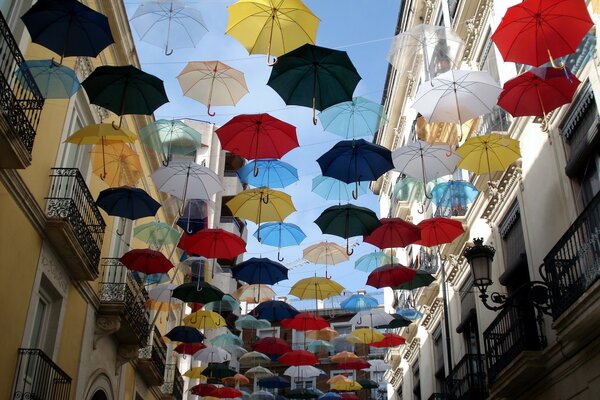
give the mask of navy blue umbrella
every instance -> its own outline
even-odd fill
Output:
[[[188,199],[185,204],[182,215],[177,221],[176,224],[183,229],[186,233],[191,234],[195,233],[207,227],[206,221],[207,217],[207,205],[204,200],[196,199]]]
[[[164,336],[168,337],[171,341],[175,341],[187,343],[199,343],[203,341],[205,337],[199,330],[193,327],[185,326],[176,326]]]
[[[74,56],[84,56],[95,57],[106,47],[114,42],[107,17],[76,0],[38,0],[21,18],[29,32],[33,42],[41,45],[53,51],[61,56],[61,64],[63,57]]]
[[[258,380],[258,386],[265,388],[287,388],[291,387],[291,382],[287,379],[276,375],[273,376],[262,378]]]
[[[97,206],[106,211],[109,215],[116,216],[133,220],[145,217],[154,216],[161,205],[142,189],[131,187],[118,187],[106,189],[100,192],[96,201]]]
[[[284,319],[289,319],[294,318],[295,315],[299,313],[299,311],[289,304],[282,301],[274,300],[263,302],[256,306],[252,312],[253,315],[258,319],[265,319],[271,321],[280,321]]]
[[[232,276],[236,279],[243,281],[249,284],[266,284],[271,285],[283,280],[288,279],[288,269],[281,264],[267,258],[259,258],[253,257],[240,263],[232,268],[231,269]]]
[[[394,168],[390,150],[382,146],[368,142],[363,139],[353,140],[340,141],[329,150],[317,159],[323,175],[337,179],[347,183],[355,183],[356,187],[352,194],[354,199],[358,199],[358,186],[360,181],[369,181],[376,180],[386,172]]]

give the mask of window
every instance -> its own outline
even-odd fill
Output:
[[[422,399],[421,398],[420,377],[420,365],[418,357],[417,359],[414,363],[411,368],[413,380],[413,399],[418,400]]]
[[[332,378],[335,376],[339,375],[343,375],[350,379],[355,380],[356,380],[356,371],[354,370],[331,370],[330,373],[330,378]]]
[[[34,317],[31,337],[29,347],[32,348],[40,349],[50,357],[53,357],[54,349],[58,330],[58,326],[62,302],[62,297],[46,277],[42,275]]]
[[[292,389],[296,389],[305,388],[303,389],[315,388],[316,384],[316,378],[308,378],[299,377],[295,378],[292,378]]]
[[[306,341],[305,336],[305,331],[295,330],[296,329],[292,330],[292,349],[295,350],[304,350]]]
[[[520,215],[520,210],[518,202],[516,200],[511,206],[499,226],[500,235],[502,239],[502,246],[505,262],[505,271],[500,278],[500,283],[509,286],[515,274],[520,271],[524,271],[528,277],[527,258],[524,237]]]
[[[90,164],[90,152],[92,149],[92,145],[83,145],[68,143],[64,143],[61,154],[59,155],[58,166],[64,168],[78,168],[84,178],[87,176]],[[69,124],[67,134],[65,138],[73,134],[84,126],[84,125],[76,111],[74,109]]]
[[[441,324],[438,324],[434,330],[432,334],[433,346],[434,369],[435,385],[435,392],[442,393],[444,388],[445,371],[444,362],[443,345]]]
[[[258,329],[257,328],[256,335],[260,340],[260,338],[273,337],[279,337],[280,335],[280,327],[274,327],[270,328]]]
[[[460,289],[461,307],[461,321],[456,330],[460,334],[462,333],[466,351],[467,354],[475,355],[480,353],[480,347],[477,323],[477,316],[475,308],[475,295],[472,275],[462,286]]]

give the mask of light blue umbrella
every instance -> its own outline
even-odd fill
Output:
[[[274,159],[259,159],[253,163],[245,165],[236,171],[241,182],[256,187],[283,188],[299,180],[297,169],[291,165],[282,161]],[[257,173],[255,176],[255,170]]]
[[[240,337],[229,332],[217,336],[209,340],[213,346],[221,347],[221,348],[233,345],[238,346],[244,345]]]
[[[437,207],[446,208],[451,210],[462,209],[475,200],[479,192],[477,188],[469,182],[460,180],[450,180],[450,181],[439,183],[435,185],[431,192],[432,199],[431,200]]]
[[[342,400],[342,395],[341,397],[338,393],[332,392],[326,392],[317,399],[322,400]]]
[[[370,273],[375,269],[379,267],[388,264],[392,264],[400,262],[398,259],[381,251],[378,251],[364,255],[355,261],[355,269],[365,272]]]
[[[269,223],[264,223],[260,226],[260,230],[258,230],[253,234],[258,240],[258,234],[260,231],[260,242],[266,245],[275,246],[279,249],[282,247],[286,247],[300,244],[306,237],[306,235],[299,226],[291,223],[275,222],[267,222]],[[280,253],[278,250],[278,260],[283,261],[283,257],[280,257]]]
[[[423,314],[415,309],[411,308],[405,308],[401,309],[397,309],[395,313],[407,319],[414,321],[423,317]]]
[[[271,327],[270,321],[262,319],[257,319],[251,315],[247,314],[240,317],[235,321],[235,327],[238,329],[262,329]]]
[[[147,125],[140,129],[139,136],[141,142],[154,150],[162,153],[165,159],[162,163],[166,166],[170,160],[172,154],[178,154],[185,155],[193,153],[202,145],[201,140],[201,134],[197,131],[179,120],[172,120],[160,119],[152,123]]]
[[[214,311],[220,314],[222,312],[229,311],[236,312],[241,311],[241,307],[238,301],[234,299],[231,295],[225,294],[221,300],[217,301],[210,302],[204,305],[204,309],[207,310]]]
[[[340,305],[342,309],[357,312],[368,310],[370,310],[379,306],[379,301],[374,297],[363,294],[353,294],[353,295],[341,302]]]
[[[385,119],[385,113],[382,105],[362,97],[354,97],[352,101],[348,101],[336,104],[322,111],[318,116],[324,129],[329,132],[339,135],[347,139],[366,136],[372,136],[379,128],[381,124]]]
[[[315,340],[311,342],[307,345],[307,350],[314,353],[323,352],[328,352],[334,350],[335,346],[328,342],[324,340]]]
[[[348,184],[335,178],[322,176],[319,175],[312,179],[312,191],[327,200],[333,200],[341,202],[348,202],[352,197],[352,191],[355,190],[355,183]],[[366,194],[367,192],[368,182],[364,184],[358,184],[358,195]]]
[[[20,66],[20,69],[16,71],[17,77],[25,87],[29,86],[26,81],[24,71],[28,71],[33,77],[43,97],[47,99],[68,99],[80,89],[80,83],[74,71],[66,66],[57,63],[53,60],[28,60]]]

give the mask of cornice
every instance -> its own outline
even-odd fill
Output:
[[[480,0],[477,7],[475,15],[465,21],[467,29],[467,37],[464,43],[465,43],[463,55],[463,61],[467,63],[472,60],[475,54],[473,55],[477,40],[481,37],[481,29],[488,17],[493,7],[493,0]]]
[[[405,346],[404,357],[410,365],[411,364],[416,360],[416,359],[419,353],[420,347],[420,339],[415,337]]]
[[[428,330],[432,330],[431,329],[439,319],[440,319],[443,307],[442,306],[442,302],[440,298],[436,298],[431,306],[428,311],[424,319],[423,318],[422,326]]]

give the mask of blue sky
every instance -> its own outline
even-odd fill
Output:
[[[195,49],[176,49],[171,56],[166,56],[160,48],[139,41],[137,33],[133,33],[143,70],[159,77],[164,81],[170,102],[157,110],[155,114],[156,118],[187,118],[203,120],[221,125],[237,114],[266,112],[297,127],[300,146],[284,156],[283,160],[293,165],[299,170],[300,181],[287,187],[285,191],[290,194],[298,211],[290,215],[285,221],[299,225],[308,236],[300,246],[286,249],[284,263],[290,267],[289,279],[273,287],[279,295],[287,294],[291,285],[299,279],[310,276],[323,275],[323,267],[312,264],[297,265],[304,247],[325,240],[345,244],[344,240],[335,236],[323,235],[313,222],[324,209],[337,203],[326,201],[310,192],[312,178],[321,173],[316,159],[342,138],[323,131],[320,125],[312,126],[310,108],[285,105],[281,98],[266,84],[271,70],[266,64],[264,55],[249,56],[246,50],[233,38],[224,34],[227,23],[227,7],[233,0],[197,0],[187,2],[200,10],[209,30]],[[354,93],[380,103],[388,65],[386,57],[394,32],[401,0],[304,0],[305,4],[321,19],[317,34],[317,45],[347,51],[362,78]],[[218,60],[244,72],[250,93],[243,98],[235,107],[212,107],[217,116],[209,117],[206,113],[206,106],[183,96],[176,77],[188,61],[203,61]],[[355,259],[377,249],[367,243],[356,247],[350,261],[329,268],[329,273],[348,290],[353,291],[364,288],[371,292],[378,290],[365,285],[367,275],[353,268]],[[255,224],[249,223],[248,256],[262,256],[276,259],[278,249],[268,246],[261,246],[251,234],[255,231]],[[355,204],[372,208],[379,216],[379,208],[376,196],[369,194],[361,197]],[[125,0],[126,10],[131,17],[139,5],[139,1]]]

